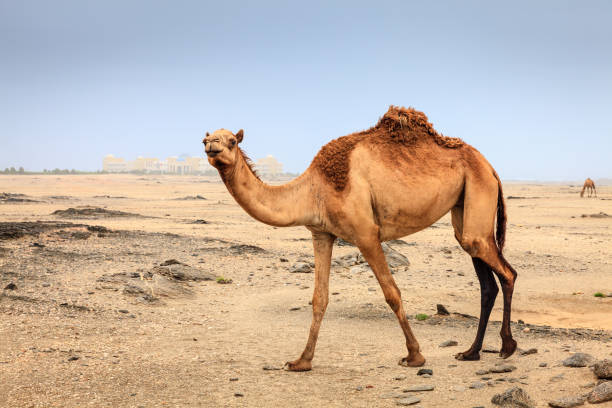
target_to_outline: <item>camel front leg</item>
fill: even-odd
[[[315,260],[315,285],[312,302],[313,312],[313,316],[308,339],[304,350],[299,359],[286,363],[287,369],[291,371],[307,371],[311,370],[311,364],[313,357],[320,327],[328,303],[329,285],[329,278],[333,243],[335,239],[333,235],[312,231]]]
[[[411,329],[404,310],[401,298],[401,294],[390,272],[385,256],[378,238],[378,233],[358,242],[358,246],[364,257],[372,269],[381,287],[387,303],[396,315],[405,336],[406,344],[408,352],[408,356],[403,358],[399,361],[400,365],[412,367],[416,367],[424,365],[425,359],[420,352],[419,345]]]

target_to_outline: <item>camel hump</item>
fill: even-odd
[[[388,110],[379,121],[374,128],[384,130],[392,138],[396,138],[407,141],[416,137],[420,134],[430,135],[438,145],[449,148],[457,148],[466,144],[459,138],[448,137],[443,135],[436,131],[424,113],[411,107],[408,108],[391,105]]]

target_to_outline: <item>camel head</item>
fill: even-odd
[[[229,130],[223,129],[219,129],[210,134],[207,132],[203,142],[208,160],[212,166],[217,168],[235,164],[239,157],[239,150],[237,146],[243,139],[243,129],[239,130],[234,136]]]

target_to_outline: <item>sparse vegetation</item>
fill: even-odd
[[[429,316],[428,315],[423,313],[418,313],[420,314],[416,314],[415,318],[420,321],[423,321],[429,318]]]
[[[594,297],[597,297],[602,298],[606,296],[601,292],[596,292],[594,295]]]
[[[226,278],[222,276],[218,277],[217,276],[216,282],[220,284],[229,284],[233,282],[233,280],[228,278]]]

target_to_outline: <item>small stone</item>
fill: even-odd
[[[273,366],[267,365],[262,368],[265,371],[272,371],[281,370],[281,368],[276,366]]]
[[[559,374],[550,378],[550,382],[558,382],[563,380],[564,378],[564,374]]]
[[[485,375],[489,373],[489,370],[479,370],[474,373],[479,376]]]
[[[612,401],[612,382],[603,382],[593,389],[588,396],[588,402],[592,404],[596,403],[600,403],[608,401]]]
[[[517,367],[507,364],[502,364],[493,367],[488,371],[491,373],[505,373],[514,371]]]
[[[305,262],[297,262],[290,268],[289,272],[292,273],[310,273],[312,272],[312,268],[310,264]]]
[[[363,390],[363,386],[358,386],[354,389],[357,391],[361,391]]]
[[[432,369],[428,369],[422,368],[418,370],[417,375],[421,376],[425,374],[433,375],[433,371]]]
[[[401,376],[397,376],[392,379],[399,381],[406,379],[406,376],[400,375]]]
[[[585,397],[581,396],[576,396],[572,397],[565,397],[549,402],[548,405],[553,408],[571,408],[583,405],[585,401]]]
[[[543,362],[539,364],[539,368],[540,367],[544,368],[548,366],[549,365],[545,362]]]
[[[444,347],[448,347],[457,346],[458,344],[458,342],[454,340],[447,340],[439,345],[439,347],[444,348]]]
[[[237,377],[233,377],[228,379],[230,380],[228,381],[233,382],[237,381],[240,379]]]
[[[530,328],[529,327],[525,327],[522,331],[525,333],[529,333],[530,332]]]
[[[128,310],[124,309],[118,309],[119,314],[120,313],[127,314],[130,312]]]
[[[293,307],[288,310],[290,311],[297,311],[301,309],[300,307]]]
[[[451,314],[450,313],[445,306],[441,304],[437,304],[436,306],[438,315],[442,315],[446,316]]]
[[[238,392],[234,393],[234,396],[237,397],[243,397],[244,395],[244,394],[240,392]]]
[[[4,290],[15,290],[17,289],[17,285],[11,282],[12,283],[10,283],[4,287]]]
[[[74,361],[79,360],[80,357],[78,356],[72,356],[68,358],[68,361]]]
[[[600,379],[612,379],[612,360],[605,359],[595,363],[593,367],[594,374]]]
[[[403,390],[404,393],[411,392],[434,391],[434,385],[414,385],[416,386],[412,386]]]
[[[421,399],[415,396],[411,396],[409,397],[401,398],[396,401],[396,405],[402,406],[406,406],[413,405],[418,403],[422,400]]]
[[[50,283],[46,282],[45,282],[40,286],[45,287],[49,287],[51,286]]]
[[[527,350],[521,350],[519,354],[519,355],[524,356],[528,355],[535,354],[538,352],[537,348],[531,348]]]
[[[583,353],[576,353],[568,358],[562,361],[563,366],[570,367],[585,367],[590,364],[594,362],[594,357],[589,354]]]
[[[471,384],[470,384],[469,388],[472,389],[480,389],[485,387],[485,383],[481,382],[475,382]]]
[[[492,403],[503,407],[530,408],[534,408],[535,404],[528,395],[522,388],[518,387],[513,387],[500,394],[494,395],[491,400]]]
[[[290,261],[286,258],[281,257],[279,260],[281,260],[279,261],[284,263],[286,262],[288,262]]]

